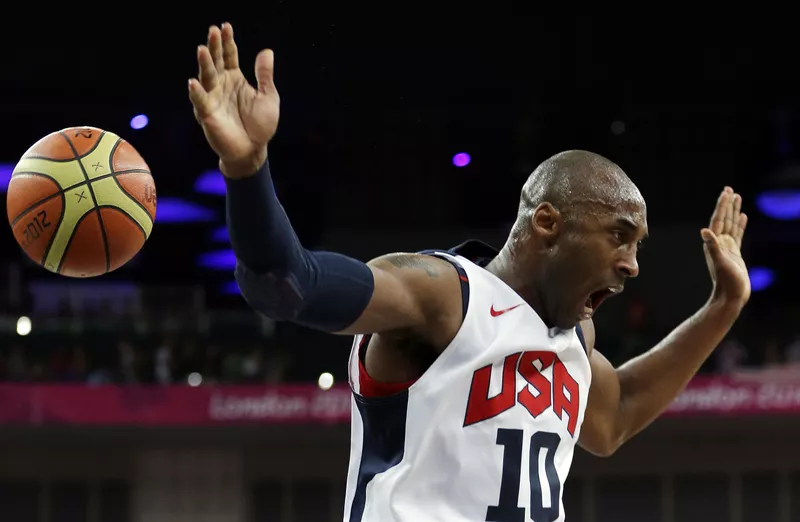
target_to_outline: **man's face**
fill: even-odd
[[[627,278],[637,276],[639,272],[637,256],[641,241],[647,236],[646,207],[643,201],[626,203],[615,207],[590,205],[578,210],[564,224],[563,231],[554,242],[545,272],[547,276],[543,282],[548,315],[555,327],[572,328],[579,322],[591,318],[602,302],[610,296],[620,293]]]

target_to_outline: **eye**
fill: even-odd
[[[626,236],[624,231],[620,229],[616,229],[612,231],[612,234],[615,240],[620,244],[626,243],[625,242]]]

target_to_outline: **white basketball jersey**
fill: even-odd
[[[344,516],[344,522],[563,522],[562,495],[583,420],[591,378],[589,362],[577,330],[548,329],[533,309],[499,278],[461,256],[437,253],[462,267],[461,281],[468,281],[467,311],[456,337],[427,370],[407,391],[386,397],[371,398],[360,395],[359,336],[355,339],[350,361],[350,382],[353,392],[350,460]]]

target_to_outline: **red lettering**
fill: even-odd
[[[551,400],[551,384],[535,365],[537,361],[541,364],[541,370],[544,370],[554,363],[555,358],[555,354],[551,352],[525,352],[520,359],[519,372],[523,377],[533,388],[537,390],[538,395],[534,396],[529,386],[524,387],[518,394],[518,400],[528,411],[531,415],[535,418],[545,411],[552,404]]]
[[[516,366],[521,354],[520,352],[506,356],[503,368],[502,387],[501,392],[493,398],[488,398],[492,366],[488,365],[476,371],[473,376],[464,424],[466,426],[489,419],[515,406],[516,378]]]
[[[551,407],[561,421],[565,413],[568,417],[567,430],[574,437],[577,424],[580,404],[579,385],[559,358],[552,352],[533,351],[511,354],[505,358],[503,367],[501,392],[492,398],[488,397],[492,370],[492,365],[487,365],[474,372],[469,395],[464,423],[465,427],[494,417],[514,407],[517,402],[525,408],[534,419]],[[516,388],[517,371],[528,384],[517,393]],[[542,372],[552,366],[553,375],[552,384]]]
[[[575,431],[577,424],[579,408],[579,387],[577,382],[569,373],[565,365],[556,357],[553,373],[554,377],[553,382],[554,393],[553,408],[558,417],[563,420],[562,414],[566,413],[569,418],[567,428],[570,434],[574,437]],[[565,390],[569,393],[569,397],[566,396]]]

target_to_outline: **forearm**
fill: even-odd
[[[254,309],[276,320],[289,320],[314,328],[331,332],[341,330],[357,319],[366,307],[372,295],[374,282],[371,271],[365,263],[339,254],[327,252],[310,252],[301,245],[274,190],[268,165],[266,162],[256,174],[238,179],[227,179],[226,214],[231,243],[237,259],[236,277],[243,296]]]
[[[620,392],[618,423],[618,438],[620,442],[628,439],[643,429],[661,414],[685,387],[714,349],[723,339],[739,315],[740,307],[712,300],[691,317],[685,321],[652,349],[620,366],[616,371],[619,380]]]
[[[266,161],[256,174],[239,179],[226,179],[226,216],[231,244],[238,260],[249,269],[256,273],[284,273],[291,267],[303,262],[305,253],[274,190],[269,165]]]

